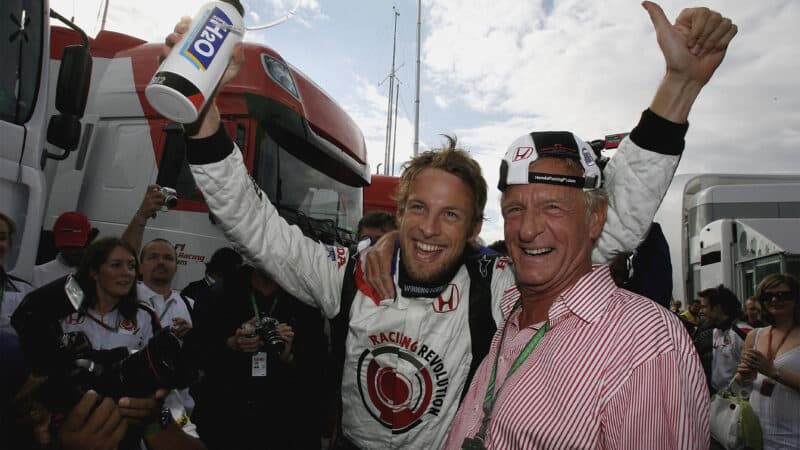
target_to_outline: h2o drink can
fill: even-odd
[[[243,21],[244,9],[238,0],[213,1],[204,5],[193,19],[187,32],[181,41],[177,43],[159,67],[145,90],[145,95],[149,103],[163,116],[173,121],[186,124],[195,122],[217,86],[228,65],[234,45],[242,41],[245,29]]]

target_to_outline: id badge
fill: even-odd
[[[767,397],[771,397],[775,387],[775,383],[770,380],[766,379],[762,381],[759,391],[760,394]]]
[[[477,438],[465,438],[461,446],[462,450],[486,450],[484,443],[481,439]]]
[[[265,377],[267,374],[267,352],[258,352],[252,355],[252,361],[251,376],[256,377]]]

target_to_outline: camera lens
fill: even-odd
[[[177,197],[171,195],[166,197],[165,202],[165,206],[169,209],[171,209],[177,206],[178,201]]]

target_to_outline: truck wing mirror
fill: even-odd
[[[64,48],[57,84],[55,105],[58,111],[64,114],[77,116],[79,120],[84,114],[90,83],[92,60],[88,47],[81,45],[71,45]]]
[[[82,40],[82,44],[66,46],[63,52],[57,81],[55,103],[56,108],[61,114],[51,116],[48,126],[47,141],[51,144],[64,150],[63,154],[54,154],[47,151],[42,155],[42,168],[46,157],[63,161],[71,151],[76,149],[80,141],[81,127],[80,119],[83,115],[85,110],[91,78],[92,60],[90,53],[88,36],[76,25],[51,9],[50,17],[57,19],[78,32]]]
[[[75,150],[79,144],[81,131],[81,124],[79,120],[84,114],[89,89],[92,61],[88,47],[80,45],[65,46],[58,77],[55,102],[57,110],[62,113],[50,118],[47,134],[47,142],[66,151],[60,154],[47,153],[47,157],[58,160],[64,160],[70,152]]]
[[[46,156],[52,159],[61,160],[66,159],[69,153],[77,148],[80,140],[81,130],[81,124],[77,116],[68,114],[58,114],[51,117],[48,125],[47,134],[47,141],[57,147],[66,151],[62,154],[54,154],[47,151]]]

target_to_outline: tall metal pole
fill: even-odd
[[[107,16],[109,5],[110,0],[105,0],[105,2],[102,19],[101,24],[100,31],[103,31],[105,27]]]
[[[417,36],[416,61],[416,85],[415,108],[414,131],[413,156],[417,156],[419,149],[419,119],[420,97],[420,69],[421,65],[420,61],[421,45],[421,0],[418,0]]]
[[[389,75],[389,79],[390,83],[389,88],[387,118],[386,140],[385,155],[384,175],[388,175],[390,163],[391,140],[392,110],[392,105],[394,94],[395,62],[396,48],[397,20],[399,13],[394,6],[393,8],[394,14],[394,32],[393,47],[391,71]]]
[[[394,116],[394,134],[392,142],[393,142],[391,156],[391,168],[390,175],[394,175],[395,171],[396,147],[396,140],[398,117],[399,94],[400,90],[400,80],[397,80],[397,88],[395,94],[396,94]]]

